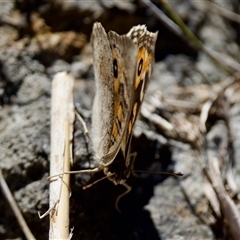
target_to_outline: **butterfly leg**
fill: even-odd
[[[76,116],[82,125],[84,130],[84,134],[91,140],[91,139],[88,129],[86,125],[86,123],[81,116],[77,110],[75,106],[75,112]]]
[[[59,174],[53,175],[48,177],[48,181],[49,180],[55,181],[57,179],[52,179],[60,176],[61,176],[65,174],[72,174],[87,173],[93,173],[98,172],[102,170],[102,168],[101,168],[97,167],[99,168],[88,169],[73,171],[66,171]]]

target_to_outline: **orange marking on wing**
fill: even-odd
[[[115,141],[118,135],[118,128],[116,123],[114,121],[112,132],[112,136],[114,137]]]
[[[137,59],[140,61],[140,59],[143,59],[143,63],[142,70],[140,76],[137,75],[136,77],[135,85],[135,89],[137,89],[140,83],[143,79],[144,78],[141,78],[142,73],[149,71],[149,63],[152,63],[153,57],[153,55],[148,52],[146,48],[143,47],[140,49],[139,50]],[[136,73],[137,74],[137,70]],[[139,62],[138,63],[139,65]],[[151,69],[150,70],[151,72]]]
[[[117,115],[118,120],[121,122],[124,120],[123,110],[121,105],[119,105]]]
[[[128,135],[130,136],[131,135],[133,126],[132,125],[132,121],[130,120],[128,124]]]
[[[134,105],[133,110],[133,121],[134,119],[133,123],[135,121],[137,113],[138,105],[137,101]]]
[[[114,81],[114,90],[115,94],[118,94],[119,93],[120,83],[119,79],[115,78]]]

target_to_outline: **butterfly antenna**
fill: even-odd
[[[133,172],[145,173],[158,174],[170,175],[177,176],[183,176],[184,174],[185,173],[179,172],[165,172],[153,171],[155,172],[151,171],[137,170],[133,170]]]

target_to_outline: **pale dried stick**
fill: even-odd
[[[205,181],[203,185],[203,191],[211,206],[216,216],[219,218],[221,217],[220,204],[216,194],[210,182],[206,180]]]
[[[9,203],[14,213],[20,226],[26,237],[26,239],[30,240],[34,240],[35,238],[28,227],[17,204],[5,180],[3,177],[1,169],[0,170],[0,186],[3,194]]]
[[[224,221],[227,225],[232,236],[232,238],[237,240],[240,239],[240,216],[239,211],[237,207],[233,201],[229,196],[226,191],[221,178],[221,174],[218,165],[218,161],[216,158],[212,158],[209,162],[209,167],[204,169],[206,171],[204,171],[207,177],[212,184],[213,188],[215,191],[218,198],[222,213],[225,221]]]
[[[64,72],[55,75],[52,84],[51,120],[51,151],[50,176],[59,174],[70,170],[71,152],[73,133],[74,112],[73,95],[73,88],[74,80],[71,76]],[[50,222],[49,239],[69,239],[69,199],[70,195],[69,178],[69,174],[63,174],[56,178],[50,185],[50,209],[53,208],[50,214]]]
[[[202,133],[206,133],[207,129],[206,128],[206,124],[209,114],[209,112],[212,106],[212,102],[214,102],[209,100],[205,102],[201,110],[199,121],[199,128]]]

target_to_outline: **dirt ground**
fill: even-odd
[[[47,239],[49,232],[49,216],[39,220],[38,211],[42,214],[48,210],[49,190],[50,133],[51,85],[54,74],[65,70],[74,77],[74,101],[79,112],[91,130],[91,112],[95,89],[92,54],[90,39],[93,23],[100,21],[107,31],[112,30],[125,35],[134,25],[145,24],[150,32],[158,32],[155,54],[155,62],[151,80],[135,127],[131,151],[137,153],[133,169],[146,170],[151,173],[132,174],[126,183],[132,187],[132,191],[119,201],[120,214],[115,208],[115,201],[126,189],[120,185],[116,186],[106,179],[83,191],[83,186],[104,176],[104,173],[71,175],[70,226],[73,232],[72,239],[95,240],[106,239],[110,240],[211,239],[240,239],[239,209],[240,163],[240,73],[240,26],[240,4],[236,1],[221,2],[195,1],[169,1],[171,8],[180,18],[172,21],[174,15],[169,12],[169,8],[160,1],[149,2],[144,0],[127,1],[11,1],[1,2],[0,15],[0,169],[23,214],[25,220],[36,239]],[[84,134],[81,124],[75,120],[74,131],[73,153],[74,163],[71,170],[77,170],[97,166],[93,158],[92,144]],[[0,239],[26,239],[9,204],[6,200],[2,190],[0,201]],[[157,171],[174,172],[183,172],[185,176],[179,177],[153,174]],[[180,28],[182,20],[197,38]]]

